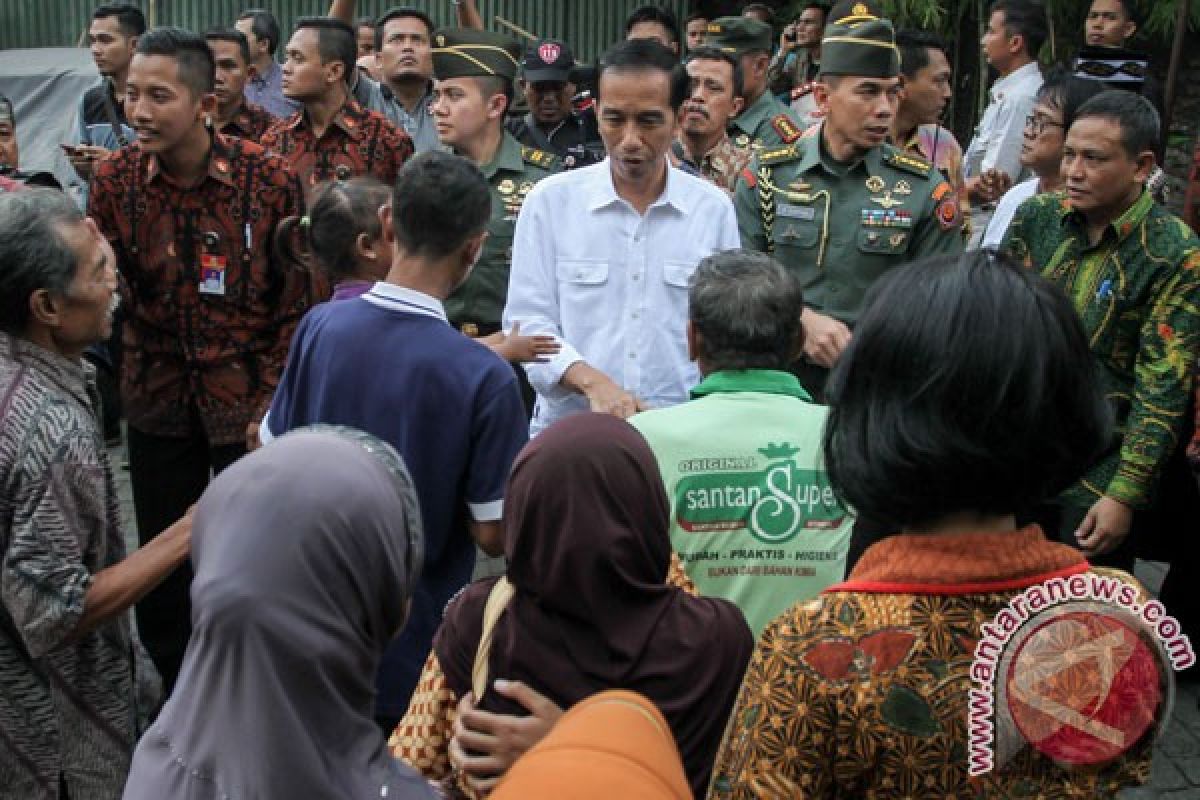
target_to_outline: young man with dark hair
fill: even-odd
[[[43,797],[114,798],[120,796],[138,735],[139,694],[148,684],[129,608],[189,556],[190,517],[177,522],[147,545],[126,557],[114,479],[97,419],[95,376],[81,357],[86,348],[110,336],[118,277],[112,250],[70,199],[58,191],[41,188],[0,197],[0,394],[6,401],[0,420],[0,472],[5,486],[0,515],[0,655],[0,731],[6,755],[0,759],[0,796],[13,799]]]
[[[964,155],[964,169],[967,197],[974,209],[975,239],[981,236],[996,202],[1005,191],[1025,176],[1019,161],[1025,119],[1033,106],[1035,96],[1043,81],[1036,58],[1047,37],[1047,20],[1045,8],[1036,0],[997,0],[991,6],[986,30],[981,41],[985,59],[1000,74],[989,93],[990,100]]]
[[[706,46],[693,50],[686,63],[691,89],[680,113],[679,135],[673,146],[673,153],[683,164],[732,195],[740,172],[748,165],[753,153],[751,147],[735,145],[727,133],[727,124],[742,108],[742,76],[740,63],[730,54],[716,48]]]
[[[650,39],[658,42],[670,50],[678,57],[680,53],[680,32],[677,19],[673,13],[667,9],[652,5],[643,5],[633,10],[625,19],[624,30],[626,39]]]
[[[347,81],[356,69],[354,32],[346,22],[325,17],[305,17],[298,20],[296,29],[287,45],[287,59],[283,67],[283,89],[286,95],[302,103],[302,110],[277,123],[261,139],[265,147],[283,156],[308,191],[323,181],[370,175],[390,185],[403,164],[414,151],[411,139],[379,113],[365,109],[351,97]]]
[[[391,122],[405,131],[412,140],[417,153],[438,147],[437,131],[430,111],[433,72],[431,53],[434,24],[426,14],[414,8],[405,7],[388,10],[376,22],[376,55],[381,81],[371,88],[367,107],[386,116]]]
[[[98,164],[88,211],[117,253],[126,313],[122,373],[123,402],[128,422],[128,452],[140,541],[146,542],[183,514],[201,495],[211,475],[236,460],[255,442],[257,427],[277,384],[293,329],[316,297],[309,274],[281,267],[268,246],[281,219],[303,212],[301,185],[281,158],[248,141],[213,132],[215,67],[209,46],[202,36],[175,28],[157,28],[142,36],[128,76],[126,103],[138,140]],[[168,688],[174,683],[189,636],[189,570],[185,565],[138,605],[139,630]]]
[[[1085,41],[1087,45],[1095,47],[1124,47],[1139,29],[1136,8],[1132,0],[1092,0],[1085,21]]]
[[[964,201],[965,193],[962,150],[953,133],[940,124],[953,93],[953,76],[945,42],[935,34],[924,31],[898,31],[896,42],[900,55],[900,94],[891,140],[901,150],[933,163],[950,183],[964,208],[964,232],[969,234],[969,207]]]
[[[501,318],[508,293],[514,225],[525,199],[536,183],[562,168],[559,159],[550,153],[520,144],[504,127],[504,119],[513,95],[513,82],[522,48],[519,42],[501,34],[469,29],[438,31],[432,56],[435,79],[431,109],[442,145],[477,165],[487,180],[492,193],[492,208],[482,253],[469,278],[445,300],[448,321],[471,337],[490,336],[501,330]],[[523,388],[532,404],[532,392]]]
[[[357,48],[356,56],[360,60],[377,52],[376,40],[377,40],[375,21],[369,17],[361,17],[354,21],[353,27],[355,31]]]
[[[686,40],[686,53],[690,54],[694,50],[702,46],[707,33],[707,27],[710,20],[706,14],[697,11],[690,14],[685,19],[684,28]]]
[[[555,335],[563,348],[546,362],[524,365],[538,398],[531,428],[538,432],[565,415],[589,409],[626,418],[639,409],[681,403],[698,377],[684,350],[687,281],[701,257],[737,246],[736,224],[728,197],[713,185],[669,165],[667,157],[681,106],[687,97],[688,77],[671,52],[656,42],[636,39],[617,44],[600,61],[597,114],[609,158],[604,162],[544,179],[527,196],[516,225],[508,300],[502,324],[507,328],[519,321],[523,333]]]
[[[141,11],[134,6],[123,4],[100,5],[94,10],[88,33],[88,39],[93,60],[103,80],[101,84],[88,90],[81,99],[77,113],[78,129],[73,144],[66,146],[68,158],[76,172],[85,183],[90,180],[96,161],[133,140],[134,134],[127,121],[124,109],[125,83],[138,38],[147,28]]]
[[[274,58],[281,42],[281,31],[278,21],[272,13],[264,9],[253,9],[242,12],[234,26],[246,36],[250,52],[250,59],[253,71],[245,90],[247,100],[263,108],[277,118],[286,118],[299,109],[299,104],[288,99],[283,93],[281,68]]]
[[[563,166],[568,169],[584,166],[603,160],[605,153],[593,109],[577,114],[572,107],[572,92],[574,85],[570,77],[576,63],[568,44],[560,40],[546,39],[532,43],[525,52],[520,84],[530,111],[522,118],[510,117],[506,123],[508,130],[520,143],[554,154],[563,160]]]
[[[420,502],[425,544],[424,566],[408,623],[386,653],[377,675],[376,715],[389,734],[406,709],[448,600],[471,579],[477,545],[490,555],[498,555],[504,546],[500,523],[506,480],[515,456],[528,439],[525,412],[512,369],[485,346],[462,335],[448,323],[443,303],[467,280],[484,247],[493,200],[487,181],[476,167],[460,156],[436,151],[419,154],[404,165],[395,183],[391,205],[381,212],[384,233],[395,253],[389,275],[361,297],[321,305],[306,316],[296,333],[286,370],[263,427],[265,441],[311,423],[346,425],[372,433],[395,446],[410,469]]]
[[[212,29],[205,34],[215,65],[215,77],[214,90],[218,104],[213,125],[218,132],[257,142],[275,122],[276,118],[262,108],[245,99],[244,91],[247,80],[253,75],[253,68],[249,60],[249,46],[245,35],[235,29]]]
[[[706,43],[738,58],[743,77],[742,110],[730,122],[729,133],[738,147],[754,146],[761,148],[771,148],[794,142],[800,138],[803,128],[801,122],[769,91],[768,76],[773,35],[770,26],[750,17],[722,17],[710,23]]]
[[[826,377],[849,343],[868,288],[885,272],[922,256],[961,252],[963,245],[961,208],[952,187],[930,162],[902,151],[888,143],[900,95],[899,58],[890,21],[864,15],[829,25],[823,42],[822,71],[816,94],[824,118],[814,135],[807,135],[790,146],[760,151],[737,185],[735,203],[744,247],[773,254],[800,277],[807,298],[802,320],[806,331],[802,357],[792,366],[811,395],[822,399]]]
[[[768,67],[768,83],[770,91],[788,102],[794,113],[806,127],[816,121],[814,114],[816,104],[811,95],[820,70],[821,42],[830,10],[825,0],[810,0],[795,19],[786,27],[780,37],[779,46]]]
[[[1196,368],[1196,354],[1200,339],[1200,242],[1183,223],[1155,203],[1143,184],[1155,164],[1154,148],[1160,137],[1158,114],[1146,99],[1129,92],[1109,90],[1084,103],[1067,133],[1061,162],[1066,191],[1036,196],[1019,207],[1002,245],[1065,291],[1076,307],[1101,370],[1107,396],[1115,400],[1119,436],[1077,483],[1059,496],[1043,522],[1047,534],[1081,548],[1092,562],[1130,568],[1137,550],[1129,534],[1141,514],[1154,506],[1164,469],[1181,440]]]

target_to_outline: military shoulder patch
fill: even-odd
[[[772,127],[775,131],[785,143],[790,144],[800,138],[802,132],[797,124],[786,114],[781,113],[772,118],[771,123]]]
[[[759,151],[758,156],[758,163],[762,165],[768,165],[782,163],[796,158],[799,154],[799,149],[794,143],[772,148],[766,148]]]
[[[547,169],[556,169],[561,168],[561,159],[555,155],[539,149],[527,146],[522,146],[522,159],[527,163]]]
[[[964,221],[958,197],[947,182],[943,181],[933,192],[932,199],[936,203],[934,213],[940,227],[947,231],[961,228]]]
[[[925,178],[933,168],[933,164],[927,160],[893,148],[888,148],[883,157],[885,163],[896,168]]]

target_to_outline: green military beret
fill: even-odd
[[[739,56],[752,51],[763,51],[769,53],[772,49],[772,28],[767,24],[753,18],[738,16],[726,16],[712,21],[707,25],[705,45],[716,47],[725,52]]]
[[[893,78],[899,74],[899,51],[895,44],[895,35],[890,21],[867,15],[859,16],[853,15],[827,27],[822,41],[820,71],[821,76],[847,75],[876,78]]]
[[[521,44],[513,38],[497,33],[472,29],[446,29],[434,33],[432,54],[434,77],[440,80],[468,76],[498,76],[511,81],[515,76],[523,54]]]

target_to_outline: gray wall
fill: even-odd
[[[571,43],[579,60],[589,60],[599,55],[621,36],[622,23],[627,13],[647,0],[477,0],[487,27],[494,30],[505,30],[492,21],[498,15],[537,35],[561,38]],[[89,23],[92,10],[100,0],[0,0],[0,49],[75,45]],[[266,7],[279,17],[286,38],[292,22],[298,16],[327,13],[328,0],[156,0],[158,24],[174,25],[200,31],[217,24],[231,24],[241,10],[251,7]],[[392,6],[409,5],[425,10],[439,25],[449,25],[455,20],[451,0],[358,0],[358,14],[376,16]],[[656,4],[673,9],[682,21],[689,4],[687,0],[655,0]],[[147,11],[151,3],[147,0],[134,0],[134,4]]]

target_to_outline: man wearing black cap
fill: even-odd
[[[606,154],[600,138],[594,112],[574,113],[571,104],[572,83],[569,78],[575,62],[567,43],[547,38],[529,47],[525,54],[521,84],[530,111],[524,117],[509,119],[506,124],[509,131],[520,143],[558,155],[567,169],[600,162]]]
[[[743,110],[731,121],[729,133],[738,147],[752,146],[771,147],[794,142],[799,139],[803,129],[801,123],[792,114],[768,89],[768,74],[772,44],[772,30],[769,26],[751,17],[721,17],[709,24],[706,44],[732,54],[739,58],[743,75]]]
[[[791,145],[762,149],[737,185],[735,202],[743,247],[769,252],[801,277],[805,297],[803,358],[795,368],[809,392],[820,397],[827,373],[848,343],[868,287],[887,270],[922,256],[962,251],[962,215],[954,190],[931,163],[887,144],[899,100],[899,57],[890,23],[865,13],[828,26],[822,45],[821,77],[815,92],[824,118],[818,130]]]
[[[435,81],[430,109],[442,144],[476,164],[487,179],[492,191],[493,203],[482,253],[469,278],[444,302],[449,322],[470,336],[487,336],[499,331],[508,288],[515,222],[525,198],[536,182],[560,169],[560,160],[550,153],[520,144],[503,126],[521,53],[521,45],[510,37],[482,30],[458,29],[436,32],[432,52]]]

